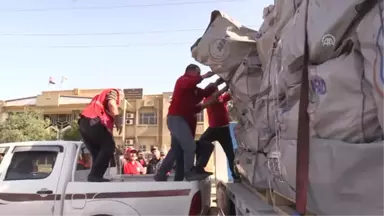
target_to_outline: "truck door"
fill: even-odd
[[[63,146],[45,145],[33,145],[29,146],[22,145],[14,147],[10,157],[3,158],[2,165],[6,165],[6,169],[0,175],[0,207],[2,215],[53,215],[54,199],[60,199],[60,195],[56,193],[64,156],[64,150]]]

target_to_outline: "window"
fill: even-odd
[[[140,150],[144,152],[147,150],[146,147],[146,145],[140,145],[139,147],[139,151]]]
[[[197,122],[204,122],[204,111],[202,111],[196,115],[197,119]]]
[[[158,124],[157,123],[157,113],[140,113],[140,117],[139,124],[154,125]]]
[[[51,173],[54,167],[58,152],[52,151],[22,151],[18,152],[14,152],[4,180],[26,180],[43,179],[48,177]]]
[[[87,170],[91,168],[92,162],[92,158],[90,153],[86,147],[82,147],[79,153],[78,159],[77,162],[77,166],[76,170]]]

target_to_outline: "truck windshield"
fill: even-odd
[[[22,151],[20,152],[14,152],[4,180],[23,180],[42,179],[47,178],[51,173],[53,169],[56,159],[58,152],[52,151]]]

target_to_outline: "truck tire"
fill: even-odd
[[[217,207],[221,210],[224,215],[228,215],[228,216],[232,215],[236,215],[236,209],[234,204],[230,198],[229,198],[226,187],[225,186],[223,183],[220,182],[217,184],[216,193]]]

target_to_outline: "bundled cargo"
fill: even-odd
[[[308,6],[308,24],[307,22],[310,58],[311,63],[319,64],[336,57],[343,51],[344,43],[346,43],[345,38],[348,37],[349,33],[355,29],[357,21],[363,17],[369,10],[373,8],[377,0],[343,0],[333,1],[311,0]],[[304,33],[305,23],[306,1],[304,1],[297,10],[295,15],[285,26],[281,35],[281,39],[283,44],[282,53],[282,64],[287,67],[291,71],[297,71],[302,65],[302,59],[304,51]]]
[[[366,80],[368,81],[371,87],[371,91],[377,107],[378,113],[378,118],[381,124],[384,133],[384,63],[384,41],[383,37],[384,33],[384,27],[383,23],[384,11],[383,1],[379,1],[381,2],[367,14],[363,19],[359,25],[357,29],[357,34],[358,40],[360,44],[360,49],[364,59],[364,72]]]
[[[371,143],[352,144],[341,141],[325,139],[311,139],[309,171],[308,209],[313,212],[319,215],[383,215],[383,169],[384,143],[383,141]],[[293,199],[295,198],[296,173],[296,140],[279,140],[281,175],[283,180],[273,182],[275,191],[276,190],[283,195]],[[271,141],[271,145],[276,145],[276,139]]]
[[[243,176],[255,187],[272,187],[275,191],[294,200],[296,193],[296,157],[298,134],[300,97],[302,85],[301,83],[304,51],[304,37],[307,30],[309,51],[308,86],[309,104],[306,111],[309,117],[310,153],[309,172],[308,209],[317,214],[332,215],[347,215],[351,214],[370,215],[384,215],[383,192],[384,109],[384,48],[383,3],[376,0],[346,0],[334,1],[312,0],[276,0],[274,5],[264,9],[264,22],[259,30],[260,35],[248,43],[249,47],[234,43],[231,47],[233,60],[228,57],[224,64],[213,65],[193,54],[196,60],[211,67],[213,71],[226,80],[234,97],[233,102],[239,122],[235,132],[239,145],[236,155],[237,166]],[[258,60],[257,73],[248,73],[252,70],[239,60],[254,58]],[[214,68],[227,68],[226,72]],[[308,14],[307,23],[304,17]],[[195,44],[193,49],[197,52]]]
[[[228,82],[229,87],[232,91],[232,97],[244,103],[247,103],[255,100],[255,98],[259,93],[259,88],[262,77],[263,72],[261,68],[260,61],[258,57],[257,52],[253,51],[246,57],[244,59],[231,78]]]
[[[239,66],[248,55],[256,46],[256,40],[259,36],[259,32],[253,30],[241,25],[225,14],[219,11],[213,11],[211,15],[211,20],[203,36],[197,40],[191,49],[193,57],[199,62],[210,67],[212,71],[216,73],[225,80],[230,80],[231,75],[236,71]]]

